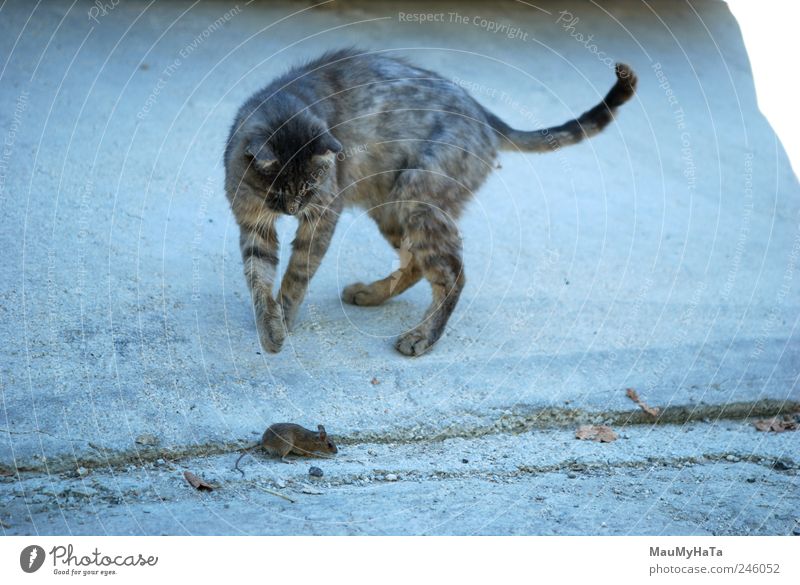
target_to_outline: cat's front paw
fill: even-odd
[[[258,330],[260,343],[263,349],[272,353],[278,353],[282,348],[286,335],[286,329],[284,325],[283,313],[279,304],[275,303],[269,310],[262,314],[258,320]]]
[[[414,329],[399,337],[395,344],[396,350],[407,356],[413,357],[418,356],[426,352],[432,346],[434,342],[429,339],[429,335],[425,330]]]

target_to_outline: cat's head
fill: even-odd
[[[274,127],[258,124],[238,133],[237,142],[233,145],[230,158],[227,162],[227,172],[236,196],[262,197],[265,206],[273,212],[296,215],[318,196],[319,191],[332,188],[328,178],[335,175],[336,155],[342,151],[342,146],[319,119],[308,114],[296,116]]]

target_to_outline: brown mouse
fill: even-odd
[[[314,456],[320,454],[334,454],[339,451],[331,439],[327,434],[323,425],[318,425],[318,431],[312,431],[294,423],[275,423],[265,430],[259,443],[245,450],[239,457],[234,468],[244,475],[243,471],[238,466],[242,457],[254,449],[260,447],[273,456],[279,456],[281,460],[287,463],[286,456],[292,453],[303,456]]]

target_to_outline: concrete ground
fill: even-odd
[[[5,534],[789,534],[800,531],[797,432],[757,433],[750,420],[800,410],[799,308],[800,190],[780,142],[758,109],[749,62],[736,21],[723,1],[604,2],[601,7],[572,1],[474,4],[334,2],[323,4],[122,2],[101,11],[91,2],[5,3],[0,10],[0,134],[0,249],[0,526]],[[403,55],[469,87],[477,99],[514,126],[527,129],[560,123],[596,103],[614,80],[608,63],[625,60],[640,74],[638,97],[621,110],[616,123],[592,141],[544,156],[506,153],[462,222],[468,284],[446,334],[431,353],[413,361],[394,352],[391,341],[424,311],[430,291],[422,284],[379,309],[343,306],[337,295],[350,282],[381,277],[398,265],[392,252],[360,211],[345,213],[293,333],[279,356],[261,353],[238,254],[238,234],[222,190],[221,158],[228,127],[240,102],[287,66],[329,48],[352,44]],[[245,478],[231,469],[239,451],[277,421],[325,425],[341,447],[336,459],[285,464],[256,455],[242,460]],[[585,423],[609,423],[621,436],[613,443],[578,442],[574,429]],[[213,492],[196,492],[182,478],[189,469],[216,486]],[[625,396],[628,386],[662,413],[656,421]],[[439,20],[412,22],[405,14],[423,12]],[[290,242],[293,224],[286,220],[280,240]],[[311,464],[324,470],[322,479],[307,475]]]

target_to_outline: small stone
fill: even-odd
[[[754,483],[756,482],[756,478],[754,477],[748,477],[747,479],[746,477],[746,482],[749,483]]]
[[[570,479],[574,479],[578,477],[576,473],[572,472],[568,472],[566,476]]]
[[[376,456],[377,454],[375,450],[370,449],[369,448],[368,453],[370,456]]]
[[[160,439],[152,434],[143,434],[136,437],[135,443],[145,446],[155,446],[160,443]]]
[[[77,471],[78,476],[82,477],[88,474],[88,470],[84,467],[82,466],[78,468]]]
[[[792,533],[792,534],[796,536],[800,536],[800,525],[799,525],[795,527]]]
[[[464,458],[460,461],[464,464],[470,463],[469,462],[469,460],[465,458]]]
[[[156,460],[156,464],[160,466],[162,466],[166,464],[166,461],[162,458],[160,458]]]
[[[318,477],[323,477],[324,474],[322,469],[318,467],[314,466],[313,466],[311,467],[310,467],[308,472],[310,476],[320,478]]]
[[[727,455],[726,458],[727,461],[736,462],[740,460],[735,456],[733,455]]]
[[[286,482],[280,479],[279,479],[275,481],[275,485],[279,488],[285,488],[287,484],[286,483]]]
[[[388,481],[396,481],[398,480],[398,476],[395,474],[388,474],[385,476],[385,480]]]
[[[793,462],[787,459],[778,459],[773,462],[772,467],[777,470],[783,471],[790,470],[794,468]]]

